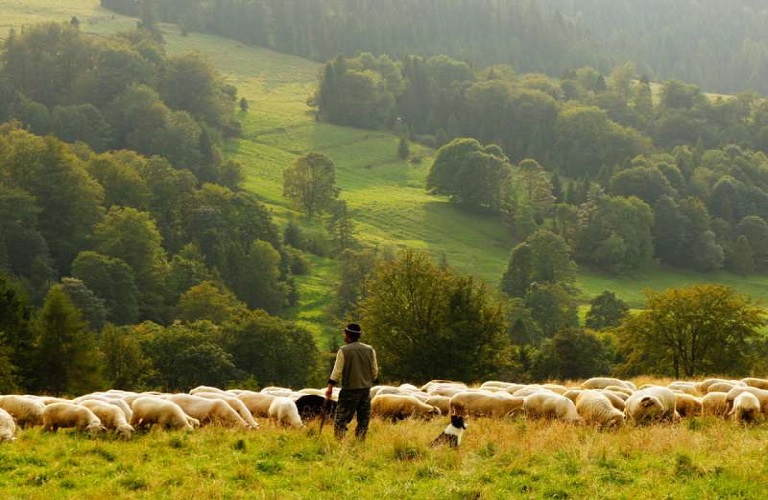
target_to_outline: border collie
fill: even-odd
[[[432,441],[431,446],[434,447],[446,443],[452,448],[457,448],[460,444],[463,432],[466,428],[466,424],[462,415],[451,415],[451,422],[443,431],[440,435]]]

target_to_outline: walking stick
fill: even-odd
[[[325,398],[321,410],[321,417],[319,429],[317,434],[322,434],[322,431],[325,424],[326,419],[328,415],[330,406],[330,399]]]

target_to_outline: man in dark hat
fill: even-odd
[[[330,399],[332,395],[334,386],[340,384],[341,390],[339,394],[334,422],[334,432],[337,439],[342,440],[347,430],[347,426],[355,415],[357,420],[355,435],[358,440],[365,440],[371,412],[370,390],[378,376],[378,368],[375,350],[370,346],[359,341],[362,331],[361,326],[356,323],[349,323],[343,331],[345,345],[338,350],[335,363],[327,385],[326,398]]]

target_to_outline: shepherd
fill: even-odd
[[[329,379],[325,395],[327,400],[331,399],[334,386],[340,385],[341,389],[339,393],[334,420],[334,435],[339,440],[343,440],[350,422],[356,417],[356,424],[355,435],[358,441],[365,441],[369,424],[371,408],[370,389],[376,383],[378,375],[378,367],[375,349],[369,345],[363,343],[359,340],[363,332],[361,326],[356,323],[350,323],[342,331],[345,344],[338,350],[334,366]]]

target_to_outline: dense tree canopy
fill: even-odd
[[[744,372],[749,364],[749,358],[753,343],[760,340],[759,330],[765,323],[764,311],[745,296],[738,294],[728,287],[717,285],[695,285],[686,288],[670,289],[663,292],[647,292],[647,300],[644,310],[627,318],[622,324],[619,330],[620,347],[626,358],[624,369],[630,373],[646,372],[678,378],[698,376],[708,374]]]

